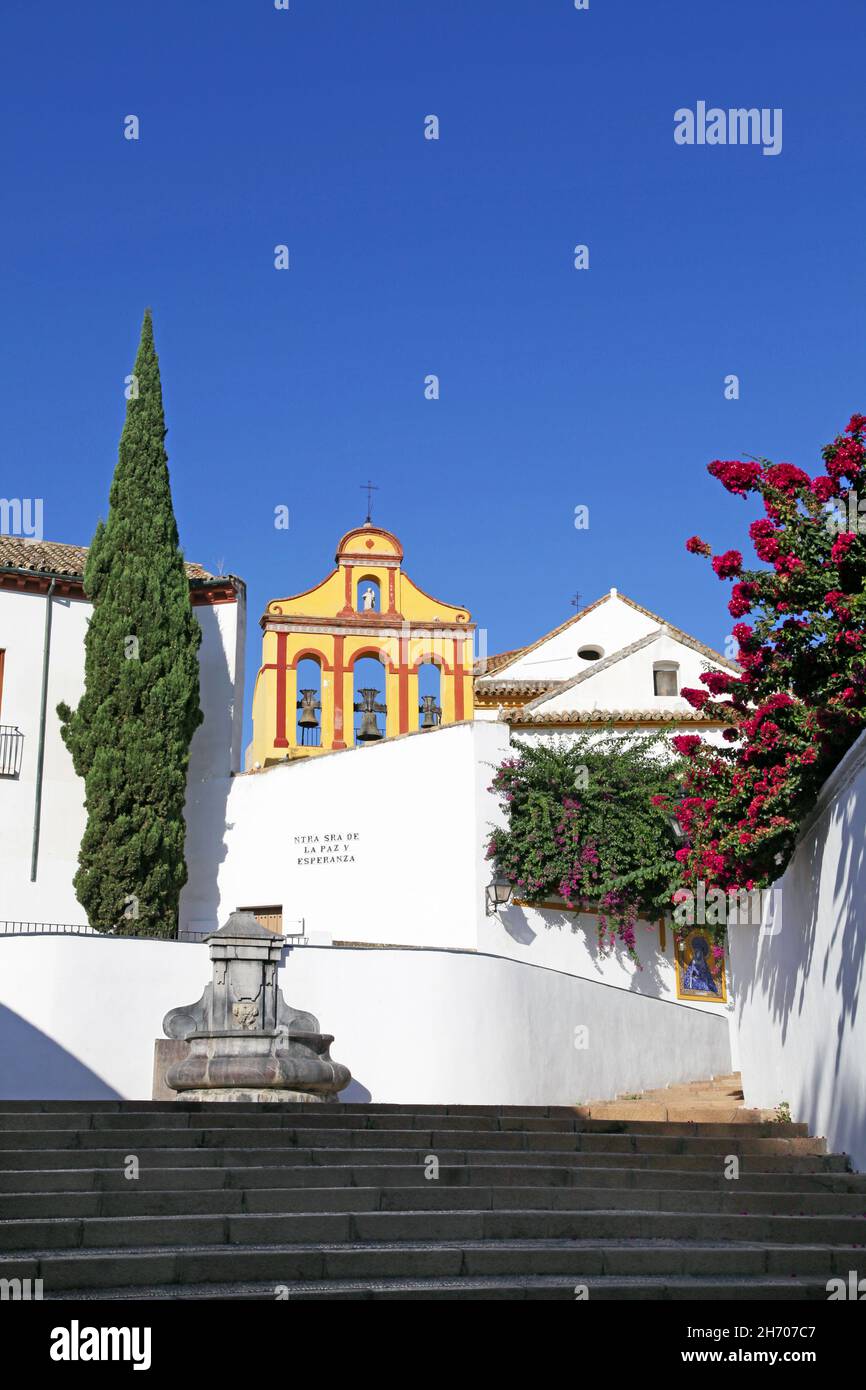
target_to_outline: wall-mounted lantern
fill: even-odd
[[[494,915],[501,907],[506,906],[511,899],[512,891],[512,883],[501,871],[497,869],[492,880],[487,886],[485,891],[486,905],[486,916]]]

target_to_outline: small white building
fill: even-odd
[[[0,537],[0,921],[83,923],[85,918],[72,886],[85,819],[83,782],[74,773],[71,756],[62,741],[56,708],[61,701],[75,708],[84,690],[84,640],[91,609],[82,585],[87,550],[83,547],[6,535]],[[191,600],[203,634],[200,650],[200,700],[205,719],[193,737],[188,783],[191,789],[228,776],[240,766],[243,707],[243,651],[245,628],[245,585],[235,576],[213,576],[197,564],[187,564]]]
[[[699,687],[702,671],[717,670],[738,674],[738,665],[613,588],[609,592],[530,645],[489,658],[475,681],[475,718],[506,722],[520,739],[565,738],[594,726],[641,730],[669,729],[673,732],[699,725],[702,736],[717,741],[724,724],[693,708],[681,694],[682,687]]]

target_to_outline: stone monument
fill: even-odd
[[[164,1080],[182,1101],[313,1102],[333,1097],[351,1081],[349,1069],[330,1058],[329,1049],[334,1037],[320,1032],[318,1020],[311,1014],[293,1009],[286,1002],[277,983],[277,969],[283,947],[282,938],[264,928],[251,913],[234,912],[223,927],[207,938],[214,974],[198,1002],[170,1010],[162,1024],[167,1038],[188,1042],[188,1054],[170,1066]]]

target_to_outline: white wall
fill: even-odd
[[[659,623],[627,604],[612,590],[601,604],[584,617],[574,622],[536,648],[495,672],[491,679],[499,680],[522,679],[568,679],[585,665],[577,656],[578,648],[585,646],[598,646],[605,657],[657,629]]]
[[[618,989],[680,1003],[684,1007],[712,1012],[729,1020],[734,1009],[728,992],[728,1003],[692,1000],[677,1001],[673,929],[669,924],[665,930],[665,945],[662,951],[658,925],[642,921],[637,924],[636,937],[639,962],[635,963],[621,945],[603,952],[599,949],[597,918],[591,915],[512,905],[486,918],[479,936],[479,948],[516,959],[577,975]]]
[[[866,1169],[866,1000],[863,996],[866,955],[866,736],[864,732],[823,788],[813,814],[772,900],[772,913],[762,928],[732,927],[730,954],[746,1103],[769,1108],[788,1101],[794,1120],[807,1122],[815,1133],[826,1136],[830,1149],[848,1152],[858,1169]]]
[[[700,674],[707,669],[722,670],[721,666],[712,663],[699,652],[679,641],[669,634],[662,634],[654,641],[607,667],[592,663],[583,664],[578,660],[572,675],[586,672],[586,678],[563,690],[554,692],[536,708],[538,713],[550,713],[575,710],[648,710],[690,712],[692,708],[682,696],[659,696],[654,693],[654,668],[657,663],[674,662],[678,667],[677,679],[679,687],[701,688]]]
[[[225,782],[225,798],[213,783],[206,785],[192,822],[197,838],[190,837],[190,881],[183,897],[181,929],[208,932],[240,907],[281,906],[287,924],[302,918],[312,939],[479,950],[568,973],[626,991],[677,1002],[671,930],[662,953],[657,926],[639,926],[639,967],[620,949],[604,955],[598,951],[597,923],[593,917],[511,905],[489,917],[485,911],[485,890],[493,871],[485,851],[492,827],[503,820],[502,802],[489,789],[495,770],[511,749],[507,725],[465,723],[353,750],[280,765]],[[335,842],[350,862],[315,863],[329,848],[325,835],[358,835],[358,839]],[[730,1005],[682,1000],[686,1007],[727,1015]],[[307,847],[296,839],[318,834],[320,844]]]
[[[72,887],[85,820],[83,783],[75,775],[71,757],[61,739],[56,707],[61,700],[75,708],[84,690],[84,639],[92,606],[87,601],[53,597],[40,839],[36,882],[30,881],[46,597],[0,589],[0,647],[6,651],[0,723],[17,725],[25,735],[20,777],[0,777],[0,919],[80,923],[87,920]],[[200,649],[201,703],[205,718],[192,741],[189,785],[200,792],[208,781],[239,766],[243,707],[243,647],[245,604],[243,585],[237,602],[193,608],[204,633]]]
[[[37,880],[30,882],[46,597],[0,589],[0,645],[6,652],[0,723],[17,725],[24,734],[23,754],[19,778],[0,778],[0,918],[76,922],[86,920],[72,888],[72,878],[76,870],[78,847],[85,823],[82,782],[75,776],[71,758],[61,740],[56,705],[63,700],[75,708],[84,690],[84,639],[91,609],[88,603],[56,597],[52,598],[52,625],[46,725],[41,826]]]
[[[281,905],[286,922],[304,918],[307,931],[347,940],[401,945],[475,947],[479,905],[483,900],[478,781],[488,782],[508,747],[508,729],[502,726],[466,723],[280,765],[201,788],[188,840],[189,882],[182,901],[181,929],[211,930],[238,907]]]
[[[289,1003],[317,1014],[323,1031],[334,1034],[333,1056],[350,1067],[354,1080],[342,1098],[402,1103],[568,1104],[726,1072],[731,1067],[725,1020],[546,970],[490,956],[444,951],[345,949],[309,946],[287,951],[279,982]],[[150,1098],[154,1043],[167,1009],[197,999],[211,974],[205,945],[108,938],[0,937],[0,1095],[4,1098]],[[588,1028],[588,1048],[575,1048],[575,1028]]]

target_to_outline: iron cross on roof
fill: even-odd
[[[581,592],[577,590],[571,600],[571,606],[578,610],[581,608]]]
[[[378,486],[369,481],[365,484],[361,485],[361,490],[367,491],[367,514],[365,523],[372,523],[372,492],[378,490]]]

